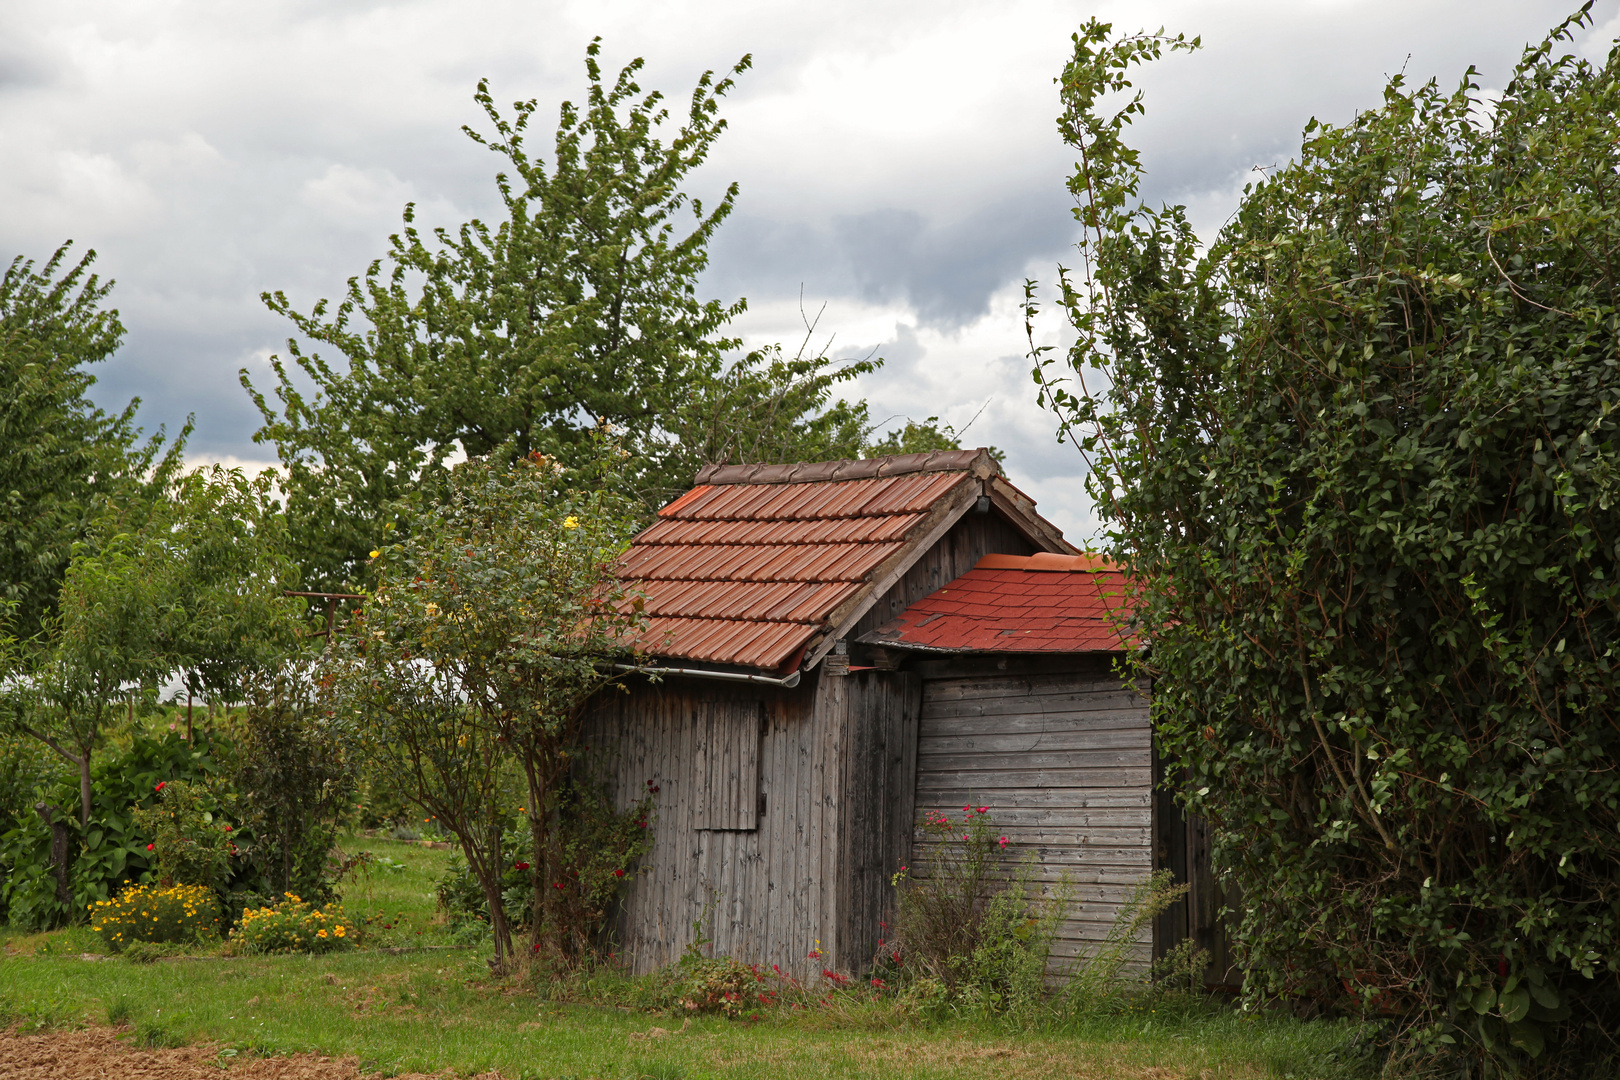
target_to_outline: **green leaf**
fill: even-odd
[[[1529,1009],[1531,1002],[1531,997],[1529,989],[1522,986],[1510,991],[1504,991],[1500,996],[1501,1017],[1511,1025],[1524,1019]]]

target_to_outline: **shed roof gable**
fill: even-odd
[[[941,652],[1083,653],[1124,651],[1136,644],[1125,625],[1133,609],[1125,577],[1117,568],[1096,556],[1044,554],[1028,556],[986,555],[972,570],[912,605],[894,619],[859,639],[864,643],[904,649]]]
[[[1057,530],[1033,514],[1033,504],[1004,481],[990,452],[980,449],[837,462],[709,467],[698,474],[698,485],[659,511],[656,522],[637,536],[621,560],[620,574],[643,592],[649,624],[640,642],[653,655],[778,672],[815,660],[837,631],[853,623],[883,587],[911,564],[986,493],[1041,546],[1067,548]]]

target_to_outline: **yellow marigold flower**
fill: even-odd
[[[340,924],[335,930],[336,936],[340,938],[346,936],[346,928]]]
[[[574,516],[571,515],[564,519],[564,528],[573,529],[578,527],[578,519]]]
[[[326,929],[322,929],[317,932],[317,937],[322,938],[326,938],[328,935]]]

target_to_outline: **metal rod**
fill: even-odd
[[[774,677],[741,673],[724,672],[705,669],[679,668],[646,665],[612,664],[617,671],[665,674],[730,681],[738,681],[777,686],[790,689],[798,685],[802,673],[797,670],[784,677]]]

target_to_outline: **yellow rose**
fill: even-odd
[[[574,516],[571,515],[564,519],[564,528],[573,529],[578,527],[578,519]]]
[[[376,549],[374,549],[369,552],[370,558],[374,559],[380,556],[380,551]]]

